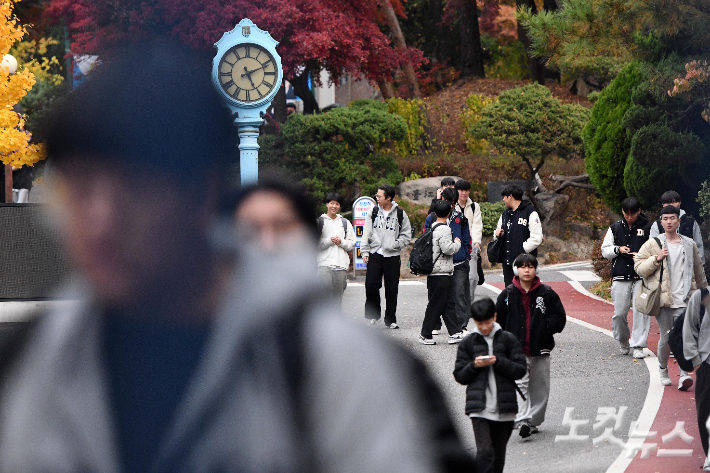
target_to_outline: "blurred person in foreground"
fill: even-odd
[[[460,471],[471,465],[453,429],[440,392],[419,364],[400,347],[332,315],[335,309],[316,300],[318,278],[289,278],[290,262],[231,244],[235,239],[214,230],[224,163],[235,154],[232,119],[211,84],[209,62],[178,46],[159,41],[134,47],[109,57],[101,70],[57,108],[43,135],[55,164],[53,211],[69,257],[77,271],[77,282],[63,293],[79,302],[59,308],[26,326],[1,353],[0,414],[0,471],[45,472],[272,472],[276,471],[401,472]]]

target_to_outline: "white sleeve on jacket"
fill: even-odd
[[[498,239],[495,235],[495,232],[500,229],[502,228],[502,213],[498,220],[497,224],[496,229],[494,232],[493,239],[493,241],[496,241]]]
[[[614,235],[610,226],[604,238],[601,248],[601,252],[603,257],[610,260],[614,259],[618,256],[617,247],[614,240]]]
[[[480,209],[480,205],[474,202],[473,205],[474,208],[472,221],[469,222],[470,228],[469,226],[471,236],[472,244],[481,243],[482,239],[482,233],[483,229],[482,220],[482,214]]]
[[[530,236],[523,244],[523,248],[526,253],[530,253],[534,250],[542,243],[543,237],[541,222],[538,214],[535,210],[529,215],[528,226],[530,232]]]
[[[658,236],[660,233],[658,229],[658,222],[654,220],[651,226],[649,234],[649,238],[653,238]]]
[[[700,229],[696,220],[693,227],[693,239],[697,246],[703,266],[705,263],[705,259],[703,241]]]
[[[353,227],[350,221],[346,219],[343,220],[347,222],[347,227],[346,238],[341,239],[340,247],[347,252],[352,251],[354,247],[355,243],[355,232]]]

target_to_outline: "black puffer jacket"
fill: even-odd
[[[559,297],[549,286],[542,284],[530,293],[531,328],[530,333],[530,356],[538,356],[542,354],[549,354],[555,345],[553,334],[561,332],[564,328],[566,323],[566,313]],[[496,305],[497,320],[503,329],[514,334],[520,343],[525,345],[526,319],[520,290],[511,284],[499,294]]]
[[[515,381],[523,377],[527,369],[527,363],[521,345],[513,334],[499,329],[494,335],[493,344],[493,355],[497,357],[493,366],[496,382],[498,411],[502,414],[518,412]],[[467,385],[465,413],[469,414],[484,411],[486,404],[486,389],[488,384],[489,374],[488,367],[478,368],[474,366],[475,357],[489,354],[488,344],[480,333],[472,332],[469,336],[463,339],[458,348],[457,357],[453,374],[456,381],[463,385]]]

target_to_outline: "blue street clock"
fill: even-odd
[[[244,19],[232,30],[225,33],[215,45],[217,53],[213,60],[212,79],[215,86],[234,115],[234,123],[239,127],[240,145],[240,164],[242,184],[258,181],[258,143],[259,127],[263,122],[263,116],[281,86],[283,75],[280,58],[275,49],[278,44],[269,33],[260,29],[250,19]]]

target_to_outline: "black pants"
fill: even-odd
[[[511,265],[507,265],[506,263],[502,263],[504,280],[504,283],[506,287],[512,283],[514,277],[513,266]]]
[[[369,260],[367,266],[365,285],[366,296],[365,309],[365,318],[379,320],[381,316],[381,303],[380,290],[384,276],[386,307],[384,321],[387,326],[396,322],[396,312],[400,271],[400,256],[386,257],[376,253],[369,255]]]
[[[505,459],[507,444],[513,429],[514,421],[501,422],[493,421],[484,418],[472,417],[471,419],[474,432],[477,450],[476,457],[477,473],[502,473],[504,469]]]
[[[706,427],[706,423],[710,414],[710,365],[704,362],[696,369],[696,378],[695,397],[698,426],[702,447],[706,456],[708,455],[708,432]]]
[[[432,331],[439,323],[440,318],[442,316],[450,336],[461,331],[461,327],[456,315],[455,304],[455,296],[453,284],[453,276],[427,276],[428,302],[425,312],[425,315],[421,331],[421,335],[429,340],[432,336]]]

